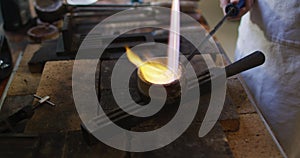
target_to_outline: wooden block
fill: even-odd
[[[254,105],[250,102],[246,93],[241,83],[237,77],[233,77],[228,80],[228,92],[232,99],[233,104],[237,107],[237,111],[240,117],[240,126],[238,131],[232,132],[226,132],[227,137],[234,156],[238,158],[241,157],[276,157],[281,158],[282,156],[272,138],[262,122],[260,118],[256,112]]]
[[[219,119],[220,122],[222,126],[224,131],[230,131],[232,132],[237,131],[239,130],[240,122],[240,118],[238,113],[236,109],[236,105],[233,104],[232,101],[231,97],[228,95],[226,95],[225,101],[224,105],[223,110]]]
[[[228,85],[228,93],[232,99],[233,104],[235,105],[239,114],[245,114],[256,113],[256,111],[254,107],[251,102],[250,102],[248,97],[241,83],[237,77],[232,77],[234,78],[230,78],[227,83]]]
[[[228,140],[228,142],[231,148],[234,155],[234,157],[238,158],[247,157],[269,157],[280,158],[282,157],[276,145],[273,141],[270,135],[261,121],[261,120],[258,115],[254,113],[255,114],[245,114],[241,115],[240,120],[240,128],[238,132],[228,132],[226,133]]]
[[[25,95],[31,94],[35,94],[40,80],[41,74],[33,74],[25,72],[17,72],[10,87],[8,92],[8,96]]]
[[[37,91],[37,95],[42,96],[50,96],[52,102],[56,104],[56,107],[51,107],[46,104],[37,109],[35,113],[31,119],[28,123],[26,127],[25,132],[32,133],[39,132],[37,133],[54,132],[65,132],[69,131],[80,130],[81,121],[77,112],[74,102],[72,91],[72,76],[74,61],[70,60],[71,61],[59,61],[47,62],[45,66],[41,80]],[[86,70],[90,68],[92,63],[98,60],[81,60],[77,62],[82,62],[82,67],[78,67],[79,76],[89,75]],[[80,78],[73,80],[73,84],[85,84],[84,78]],[[86,109],[90,112],[96,113],[95,107],[89,108],[88,104]],[[86,89],[82,89],[83,94],[87,94],[86,92],[91,90],[86,88]],[[99,79],[95,78],[96,82]]]
[[[41,46],[37,45],[28,45],[24,53],[24,55],[21,62],[19,67],[12,82],[7,95],[9,96],[22,95],[35,94],[40,80],[41,74],[33,74],[30,72],[27,64],[30,59],[36,50]]]
[[[31,132],[35,133],[46,132],[57,132],[80,129],[80,120],[76,111],[73,100],[72,93],[72,71],[73,61],[64,61],[60,62],[50,62],[46,64],[44,73],[43,73],[39,87],[36,94],[43,97],[47,95],[51,97],[51,101],[57,105],[56,107],[51,107],[48,105],[44,105],[37,109],[34,115],[28,123],[25,132]]]

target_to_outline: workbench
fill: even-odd
[[[186,157],[184,156],[194,157],[281,157],[279,152],[271,137],[265,128],[248,97],[238,77],[229,78],[225,106],[219,121],[208,135],[202,138],[198,138],[197,133],[201,123],[199,122],[190,127],[188,131],[181,137],[174,142],[164,148],[149,152],[143,153],[133,153],[116,150],[100,142],[91,146],[83,138],[80,126],[81,122],[75,107],[72,92],[72,72],[74,61],[61,59],[44,63],[42,73],[31,73],[29,68],[28,63],[41,46],[40,44],[28,44],[24,52],[23,58],[10,86],[5,102],[1,111],[1,116],[6,116],[16,111],[22,107],[33,102],[32,94],[36,94],[40,96],[50,96],[52,100],[58,107],[52,107],[45,105],[38,108],[32,118],[26,122],[23,134],[7,134],[1,136],[0,147],[0,151],[1,155],[9,156],[30,157],[132,157]],[[114,61],[107,61],[101,64],[101,68],[110,69]],[[147,122],[135,127],[136,130],[149,127],[151,123]],[[88,66],[89,60],[82,60],[88,64],[84,64]],[[81,72],[84,76],[84,67]],[[9,148],[3,148],[9,144]]]

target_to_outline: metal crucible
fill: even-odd
[[[179,67],[177,74],[174,78],[170,80],[170,82],[165,83],[149,81],[144,77],[144,73],[141,69],[142,66],[138,68],[137,73],[138,78],[137,79],[138,89],[142,96],[147,98],[156,99],[164,99],[165,97],[164,93],[166,93],[166,103],[170,103],[175,101],[179,98],[181,97],[182,93],[185,89],[186,84],[186,80],[184,76],[184,69],[180,64]],[[154,58],[145,62],[144,64],[155,63],[155,62],[167,66],[167,57],[157,57],[159,58]],[[152,88],[154,89],[153,93],[150,93],[150,92]]]

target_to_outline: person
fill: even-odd
[[[293,158],[300,158],[300,0],[294,0],[283,1],[273,0],[246,0],[246,5],[240,11],[239,15],[232,20],[241,18],[235,58],[237,60],[256,50],[260,50],[265,53],[266,59],[265,63],[261,66],[242,73],[242,77],[253,96],[257,105],[271,128],[287,156]],[[220,6],[224,9],[228,3],[238,3],[239,0],[220,0]]]

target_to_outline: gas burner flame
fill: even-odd
[[[127,47],[125,47],[127,56],[130,62],[137,66],[141,74],[141,76],[144,80],[153,84],[158,84],[162,85],[171,83],[176,80],[179,79],[180,75],[181,74],[177,71],[178,72],[173,71],[166,65],[160,62],[150,60],[144,61],[129,48]]]

